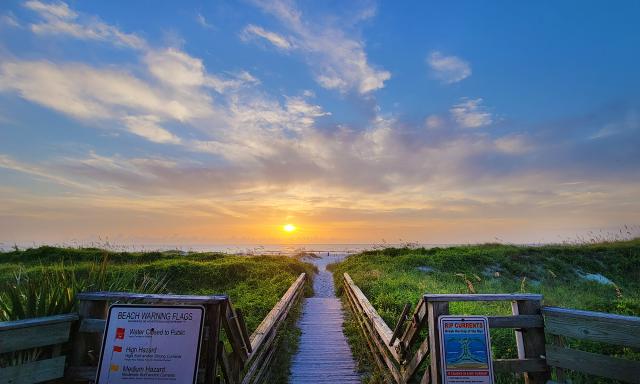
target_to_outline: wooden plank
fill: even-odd
[[[524,359],[497,359],[493,361],[494,371],[499,372],[513,373],[534,372],[546,372],[548,368],[545,359],[539,358],[526,358]]]
[[[401,374],[392,361],[387,355],[389,349],[381,343],[369,319],[363,309],[362,304],[357,298],[353,289],[354,285],[349,285],[345,280],[345,291],[349,293],[355,313],[369,347],[379,366],[380,370],[386,378],[391,378],[397,383],[403,383]]]
[[[244,341],[242,337],[239,323],[237,319],[237,316],[230,300],[227,305],[222,308],[222,323],[225,329],[226,334],[234,352],[241,361],[242,365],[247,360],[249,355],[247,346],[245,346]]]
[[[428,365],[426,368],[424,373],[420,381],[420,384],[430,384],[431,382],[431,367]]]
[[[252,353],[252,349],[250,339],[247,328],[243,313],[240,309],[236,309],[236,311],[238,322],[240,327],[241,333],[244,343],[248,349],[248,353]]]
[[[290,301],[291,301],[298,290],[302,289],[304,282],[306,278],[306,274],[302,273],[294,283],[289,288],[278,303],[274,306],[267,316],[263,320],[250,337],[252,351],[257,351],[260,347],[273,326],[282,316]]]
[[[449,302],[445,301],[428,301],[427,303],[429,340],[430,340],[430,350],[431,360],[430,365],[431,379],[431,383],[436,384],[440,384],[443,382],[441,369],[440,368],[441,360],[441,355],[439,333],[439,323],[438,319],[440,315],[449,315]]]
[[[223,374],[226,383],[234,384],[237,382],[235,377],[232,371],[232,366],[231,368],[230,363],[227,358],[224,346],[224,342],[220,341],[218,347],[218,358]]]
[[[519,359],[525,359],[524,342],[522,331],[522,329],[515,329],[514,334],[516,341],[517,355]],[[517,317],[519,313],[518,302],[516,301],[512,301],[511,304],[512,314]]]
[[[44,317],[40,317],[21,320],[0,322],[0,333],[11,330],[16,329],[26,328],[34,326],[40,326],[52,324],[72,322],[76,321],[80,318],[77,313],[70,313],[68,314],[64,314]]]
[[[0,368],[0,384],[28,384],[41,382],[61,378],[64,376],[65,356],[58,356],[50,359],[35,361],[15,366]]]
[[[403,380],[406,384],[413,376],[413,375],[423,360],[429,353],[429,338],[425,337],[418,349],[417,349],[409,363],[401,368],[401,373],[403,377]]]
[[[467,301],[529,301],[527,300],[536,301],[542,301],[542,295],[536,294],[426,294],[422,297],[428,302],[438,302],[436,301],[444,302]]]
[[[348,300],[352,309],[353,314],[362,332],[362,334],[367,343],[369,347],[370,352],[380,371],[381,372],[385,372],[385,365],[376,348],[373,343],[369,334],[364,324],[365,318],[361,312],[361,308],[359,308],[351,290],[349,286],[345,283],[344,285]]]
[[[373,307],[369,301],[347,273],[344,273],[344,280],[347,286],[349,285],[355,298],[359,303],[364,313],[372,325],[378,336],[398,363],[402,363],[404,359],[400,352],[401,350],[400,341],[396,340],[393,344],[391,341],[393,333],[391,330]]]
[[[488,316],[489,324],[490,328],[544,328],[544,321],[542,315],[516,315],[514,316]]]
[[[106,324],[106,319],[101,319],[85,318],[81,320],[79,329],[78,330],[79,332],[88,333],[98,333],[103,334],[105,330]]]
[[[405,331],[401,338],[402,342],[406,345],[412,345],[426,321],[426,316],[427,310],[426,301],[422,298],[419,302],[412,316],[412,320],[410,325]]]
[[[394,362],[385,352],[389,352],[389,348],[385,343],[380,341],[380,339],[377,335],[374,325],[367,320],[371,320],[367,317],[365,317],[363,322],[368,331],[368,335],[374,344],[377,348],[380,356],[387,367],[388,370],[391,374],[397,383],[402,383],[402,377],[398,369],[395,365]]]
[[[631,347],[636,348],[640,348],[640,317],[624,316],[598,312],[594,312],[561,308],[546,307],[542,310],[545,317],[545,329],[547,333],[581,339]]]
[[[71,358],[71,364],[74,366],[82,366],[97,365],[98,356],[94,354],[90,354],[90,350],[97,351],[101,350],[102,335],[98,334],[91,334],[79,332],[74,332],[73,337],[73,342]],[[106,319],[108,310],[107,302],[98,300],[92,301],[81,300],[79,303],[79,316],[81,321],[88,318]]]
[[[65,378],[68,381],[76,381],[80,380],[93,381],[96,379],[97,371],[97,367],[91,366],[72,366],[66,369]]]
[[[565,382],[566,380],[566,376],[565,371],[564,369],[559,367],[555,367],[555,373],[556,377],[559,382]],[[559,335],[552,335],[552,343],[557,346],[560,347],[564,347],[565,345],[563,337]]]
[[[598,376],[614,379],[630,383],[640,383],[640,362],[634,361],[567,348],[560,347],[553,345],[547,345],[547,363],[550,365]]]
[[[68,342],[69,338],[71,322],[59,322],[38,326],[31,326],[24,328],[14,328],[0,333],[0,353],[11,352],[33,348]]]
[[[145,294],[126,292],[84,292],[76,295],[78,300],[91,301],[141,301],[149,303],[162,303],[209,304],[223,302],[228,300],[228,296],[224,295],[185,295],[163,294]]]
[[[251,352],[246,363],[250,362],[250,366],[246,371],[242,379],[242,383],[256,382],[258,376],[266,372],[261,368],[266,365],[270,364],[274,349],[273,344],[276,338],[278,332],[293,306],[297,303],[302,295],[306,278],[306,274],[302,273],[294,283],[289,288],[278,303],[274,306],[270,312],[261,323],[254,333],[249,337]]]
[[[544,329],[540,328],[524,328],[519,331],[521,335],[522,339],[517,341],[522,343],[522,348],[519,348],[519,359],[537,359],[544,358],[546,354],[545,349],[545,338]],[[526,300],[516,301],[516,303],[513,307],[515,315],[541,315],[541,301]],[[550,372],[547,367],[544,371],[524,372],[525,384],[543,384],[550,379]],[[522,356],[521,351],[524,352]]]
[[[205,384],[215,384],[217,379],[217,373],[218,353],[221,324],[221,307],[227,304],[224,303],[218,303],[214,304],[206,304],[207,312],[205,318],[208,324],[209,334],[207,340],[203,344],[207,346],[206,350],[202,354],[202,358],[205,363],[205,370],[204,378]]]
[[[394,342],[399,335],[402,330],[404,323],[406,322],[408,313],[410,309],[410,305],[408,302],[404,307],[399,317],[395,328],[392,335],[391,340],[388,345],[393,347]],[[399,344],[402,345],[402,343]]]
[[[263,362],[260,367],[260,368],[255,377],[255,383],[264,383],[268,374],[270,370],[270,365],[274,355],[275,355],[276,348],[270,348]]]
[[[281,321],[275,323],[263,340],[259,351],[253,350],[250,358],[251,364],[246,371],[242,381],[243,384],[247,384],[253,382],[257,382],[258,376],[260,373],[260,367],[269,364],[270,360],[267,360],[275,348],[273,348],[273,344],[276,338],[279,329],[283,322],[284,318],[281,318]],[[298,301],[302,294],[302,285],[294,294],[288,305],[284,309],[283,314],[289,315],[288,314],[290,310]]]
[[[265,356],[274,348],[271,348],[272,344],[277,334],[273,331],[265,341],[261,349],[252,359],[251,364],[246,371],[242,381],[243,384],[248,384],[255,381],[256,376],[265,359]]]

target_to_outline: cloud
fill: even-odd
[[[195,18],[197,23],[201,26],[206,29],[209,29],[213,28],[213,25],[209,24],[204,16],[200,13],[198,13]]]
[[[436,115],[429,115],[425,120],[425,126],[429,129],[436,129],[441,127],[444,125],[444,121],[440,116]]]
[[[463,98],[460,103],[453,106],[450,111],[455,121],[463,128],[479,128],[491,124],[493,120],[491,113],[486,111],[486,109],[482,104],[484,99],[480,98],[474,99]]]
[[[316,81],[323,87],[329,89],[335,89],[343,93],[351,91],[364,95],[384,87],[384,83],[391,78],[391,72],[374,68],[369,62],[364,49],[364,42],[357,38],[347,35],[345,31],[334,25],[320,25],[312,20],[303,19],[302,13],[294,7],[292,3],[277,0],[258,1],[259,6],[266,12],[270,13],[282,23],[283,27],[290,31],[291,37],[287,39],[289,45],[282,41],[280,48],[291,46],[289,49],[303,53],[314,74]],[[274,41],[270,40],[273,44],[278,45]]]
[[[600,119],[578,118],[571,124],[559,122],[519,132],[517,121],[507,135],[496,130],[464,129],[486,126],[495,120],[481,99],[461,99],[448,111],[440,111],[413,122],[377,107],[369,120],[353,124],[337,121],[310,91],[292,95],[272,94],[256,85],[260,82],[245,70],[210,74],[203,60],[177,48],[155,48],[146,43],[135,52],[137,61],[118,66],[10,58],[0,63],[0,90],[81,121],[82,125],[125,132],[158,145],[129,148],[113,145],[48,153],[46,158],[29,165],[6,155],[0,156],[0,167],[67,187],[54,209],[65,210],[79,202],[93,210],[132,210],[150,215],[189,216],[188,225],[194,217],[268,218],[276,221],[289,214],[320,219],[346,220],[358,228],[397,220],[399,225],[422,229],[442,224],[438,220],[466,220],[468,231],[478,226],[472,220],[495,221],[510,219],[528,221],[541,212],[588,211],[600,216],[612,207],[631,216],[639,211],[637,202],[640,154],[637,113],[598,113]],[[305,54],[319,84],[345,92],[370,92],[383,86],[377,71],[369,63],[360,40],[331,25],[320,27],[287,3],[270,2],[263,5],[284,24],[293,51]],[[37,3],[33,6],[53,20],[80,20],[74,11],[61,3]],[[41,212],[42,204],[33,199],[30,204],[20,202],[2,210]],[[598,137],[585,135],[585,126]]]
[[[260,82],[245,70],[230,78],[225,78],[206,73],[205,67],[201,59],[193,57],[184,52],[174,48],[169,48],[162,50],[150,50],[145,56],[144,60],[153,76],[160,81],[176,89],[186,88],[191,89],[201,87],[211,88],[220,93],[223,93],[230,89],[236,89],[245,86],[259,83]]]
[[[427,62],[432,72],[433,76],[445,84],[450,84],[459,82],[472,75],[471,67],[469,63],[455,56],[447,56],[438,51],[433,51],[427,58]]]
[[[9,11],[8,13],[0,15],[0,27],[2,26],[6,26],[14,28],[20,28],[21,26],[20,24],[13,13]]]
[[[513,134],[496,139],[494,142],[498,150],[504,153],[517,155],[526,153],[534,149],[534,148],[525,135],[519,134]]]
[[[261,27],[250,24],[244,28],[240,36],[243,41],[248,41],[256,37],[262,38],[269,42],[278,48],[285,50],[293,49],[292,43],[286,38],[274,32],[268,31]]]
[[[8,169],[17,172],[19,172],[33,176],[41,180],[48,180],[58,184],[76,189],[86,189],[87,187],[70,179],[52,173],[50,169],[46,168],[42,168],[38,166],[21,162],[7,155],[0,154],[0,168]]]
[[[178,144],[182,141],[170,132],[159,125],[158,119],[153,116],[128,116],[124,118],[125,124],[132,133],[147,139],[150,141],[157,143],[165,143]]]
[[[31,0],[24,3],[25,7],[37,13],[43,20],[38,23],[31,24],[30,27],[34,33],[44,35],[64,35],[83,40],[91,40],[107,42],[117,45],[138,49],[144,49],[146,46],[145,40],[136,35],[124,33],[117,28],[107,24],[94,17],[86,17],[77,13],[68,7],[66,3],[60,2],[46,3],[36,0]]]
[[[46,61],[23,61],[15,60],[3,62],[0,66],[0,89],[14,91],[18,93],[24,98],[74,117],[83,119],[102,118],[112,118],[133,112],[144,112],[181,121],[206,116],[211,110],[206,99],[198,99],[204,95],[182,93],[178,94],[166,91],[149,84],[124,71],[108,69],[99,69],[78,63],[56,64]]]

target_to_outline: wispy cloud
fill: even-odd
[[[258,1],[259,6],[265,11],[275,16],[292,35],[287,39],[289,46],[284,41],[268,39],[275,45],[283,49],[285,45],[303,53],[314,74],[316,80],[323,88],[334,89],[344,92],[354,91],[360,94],[366,94],[384,87],[384,83],[391,78],[391,73],[385,70],[377,69],[370,64],[366,53],[364,49],[365,45],[361,39],[349,35],[337,25],[322,25],[316,20],[304,19],[302,14],[292,3],[279,0]],[[260,30],[268,35],[272,32]],[[367,18],[372,15],[367,12]]]
[[[156,143],[165,143],[178,144],[182,141],[170,132],[159,125],[159,119],[153,116],[128,116],[124,118],[125,124],[132,133]]]
[[[433,51],[427,58],[427,62],[434,77],[443,83],[450,84],[459,82],[471,76],[472,72],[470,64],[458,57],[452,55],[448,56],[438,51]]]
[[[60,2],[46,3],[36,0],[30,0],[24,3],[25,7],[35,12],[42,18],[41,22],[30,25],[31,30],[35,33],[45,35],[64,35],[73,37],[78,39],[102,41],[137,49],[146,48],[145,40],[134,34],[124,33],[117,28],[105,23],[94,17],[88,17],[81,15],[70,9],[66,3]]]
[[[491,113],[487,111],[483,104],[483,99],[481,98],[473,99],[463,98],[460,103],[453,106],[450,111],[454,119],[461,127],[468,128],[479,128],[490,124],[494,121]]]
[[[212,26],[206,19],[202,13],[197,13],[197,14],[195,17],[196,22],[201,26],[206,29],[210,29],[213,28],[213,24]]]
[[[268,31],[258,26],[250,24],[244,28],[240,36],[243,41],[248,41],[257,37],[264,39],[278,48],[285,50],[293,49],[292,43],[286,38],[274,32]]]
[[[20,24],[13,13],[9,11],[10,12],[0,15],[0,27],[5,26],[14,28],[18,28],[22,26]]]
[[[349,223],[371,241],[371,230],[381,222],[417,232],[454,230],[469,233],[478,227],[479,219],[490,232],[519,221],[525,228],[535,215],[566,210],[593,212],[594,221],[613,210],[634,220],[640,207],[634,198],[640,193],[638,166],[640,158],[637,114],[606,115],[595,123],[587,118],[577,119],[573,129],[563,122],[520,132],[516,121],[510,131],[474,129],[490,125],[496,118],[481,98],[459,100],[450,108],[411,120],[376,106],[371,116],[353,123],[338,121],[343,112],[327,110],[325,95],[297,89],[293,96],[264,88],[253,75],[241,68],[214,73],[203,58],[178,47],[158,47],[138,36],[140,44],[130,45],[116,36],[131,35],[109,24],[98,36],[88,32],[96,29],[96,17],[79,14],[65,4],[31,1],[26,6],[38,14],[44,29],[32,26],[34,34],[54,42],[53,35],[94,42],[96,51],[105,43],[136,48],[126,55],[130,60],[108,57],[102,64],[37,59],[37,51],[25,57],[6,57],[0,64],[0,92],[23,99],[82,122],[73,128],[89,127],[121,133],[134,141],[135,150],[117,145],[79,145],[72,150],[58,149],[28,162],[0,154],[2,173],[18,172],[37,181],[65,187],[57,197],[47,191],[46,200],[26,197],[19,185],[11,191],[0,185],[1,213],[10,212],[12,220],[0,220],[0,233],[7,234],[25,211],[39,219],[22,223],[27,228],[43,224],[49,210],[63,211],[76,232],[97,230],[77,224],[92,213],[109,228],[135,213],[171,233],[180,226],[190,233],[196,226],[205,242],[236,223],[243,231],[292,214],[340,227]],[[263,39],[280,50],[304,55],[318,83],[326,88],[366,95],[383,87],[391,74],[370,64],[363,39],[337,19],[325,24],[318,16],[306,17],[289,2],[270,1],[259,4],[282,23],[281,35],[249,24],[246,38]],[[450,76],[440,81],[459,79],[466,71],[451,71],[440,63]],[[145,226],[127,221],[124,231],[134,233]],[[222,224],[212,231],[211,216]],[[589,137],[582,128],[587,123],[594,135]],[[354,19],[373,17],[368,10]],[[350,231],[348,241],[356,239]],[[440,62],[452,57],[442,55]]]

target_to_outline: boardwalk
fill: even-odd
[[[343,316],[341,302],[335,295],[332,274],[325,269],[327,264],[338,260],[340,256],[334,255],[312,260],[314,264],[318,266],[319,272],[314,281],[314,297],[307,298],[303,306],[303,314],[298,324],[302,331],[298,353],[293,357],[292,368],[292,374],[290,380],[291,384],[304,383],[360,383],[360,378],[356,371],[356,366],[350,349],[342,330]]]

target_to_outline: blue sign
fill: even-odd
[[[452,383],[479,384],[493,384],[494,381],[488,320],[485,316],[447,316],[439,317],[439,326],[441,357],[441,371],[444,384]]]

